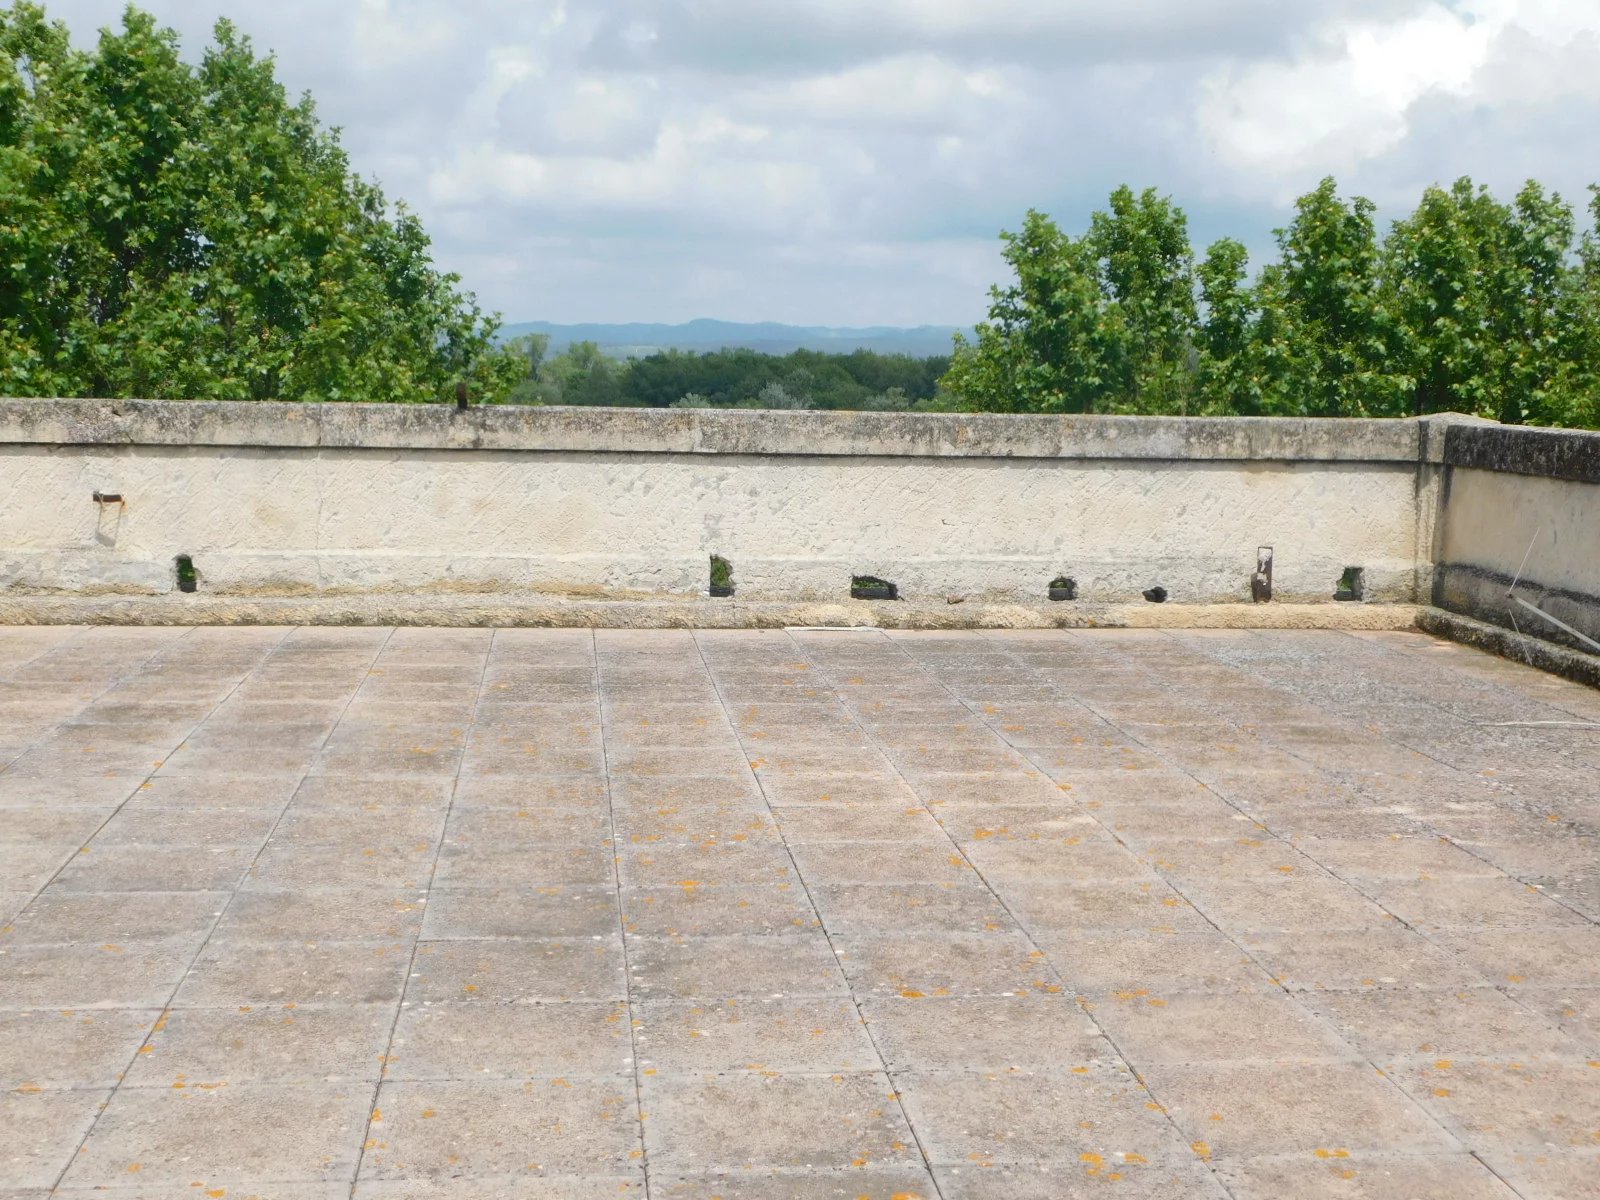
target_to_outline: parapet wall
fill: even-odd
[[[1432,601],[1439,607],[1593,654],[1600,644],[1600,434],[1484,425],[1455,425],[1447,429]]]
[[[1041,603],[1054,576],[1072,578],[1080,603],[1136,603],[1157,587],[1175,604],[1249,602],[1259,547],[1272,547],[1275,603],[1331,602],[1348,568],[1360,570],[1365,600],[1414,602],[1429,595],[1444,418],[1401,421],[998,416],[634,410],[70,401],[0,401],[0,588],[11,593],[138,595],[173,591],[177,556],[191,558],[203,593],[244,597],[405,593],[533,593],[600,598],[704,595],[713,553],[731,561],[737,601],[842,601],[855,574],[891,580],[906,600]]]

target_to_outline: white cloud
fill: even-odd
[[[1197,241],[1228,233],[1260,246],[1295,196],[1325,174],[1390,206],[1412,203],[1420,186],[1469,172],[1505,190],[1532,174],[1576,194],[1600,153],[1600,2],[1586,0],[640,0],[231,0],[229,16],[277,59],[290,91],[310,88],[326,121],[341,126],[355,167],[413,203],[434,235],[438,259],[511,319],[679,320],[701,315],[845,323],[972,321],[984,312],[987,285],[1003,273],[995,234],[1035,206],[1078,228],[1118,183],[1160,187],[1189,209]],[[222,0],[141,0],[199,53]],[[83,42],[118,17],[124,0],[46,0]]]

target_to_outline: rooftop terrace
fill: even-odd
[[[1600,693],[1423,634],[1266,631],[719,632],[381,628],[53,628],[0,629],[0,1198],[456,1200],[650,1198],[1011,1200],[1343,1197],[1560,1198],[1595,1195],[1600,1151]]]

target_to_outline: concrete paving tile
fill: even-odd
[[[1569,987],[1565,988],[1538,988],[1514,987],[1506,990],[1514,1000],[1553,1024],[1581,1048],[1584,1055],[1600,1058],[1600,988]]]
[[[608,802],[606,780],[585,775],[549,777],[470,776],[462,775],[455,787],[453,808],[457,810],[480,808],[510,808],[515,810],[544,807],[570,808],[577,807],[593,807],[604,811]]]
[[[1197,933],[1148,933],[1127,931],[1041,930],[1033,934],[1037,944],[1046,951],[1063,982],[1073,990],[1097,998],[1111,992],[1147,988],[1159,996],[1175,992],[1213,992],[1231,994],[1245,991],[1276,990],[1271,978],[1239,945],[1213,931]]]
[[[1491,982],[1516,985],[1541,986],[1574,985],[1600,987],[1600,928],[1591,925],[1556,928],[1460,928],[1440,930],[1432,935],[1434,941],[1482,973]]]
[[[9,934],[14,930],[10,923],[16,915],[23,911],[34,898],[33,892],[20,892],[0,891],[0,939]]]
[[[382,845],[415,847],[417,843],[437,844],[445,824],[446,806],[443,801],[433,803],[369,801],[365,803],[331,806],[325,803],[302,803],[298,799],[287,808],[272,833],[270,846],[275,850],[298,845],[312,846],[352,843],[365,847]]]
[[[100,808],[68,808],[59,806],[7,807],[0,829],[6,847],[34,845],[63,846],[75,850],[88,841],[117,810],[113,805]]]
[[[980,881],[964,857],[948,839],[940,837],[926,842],[817,842],[790,847],[795,863],[808,886],[832,886],[854,884],[934,883],[948,882],[976,884]]]
[[[280,889],[306,887],[367,887],[406,890],[426,888],[433,870],[438,844],[422,840],[400,843],[387,840],[367,842],[352,840],[331,844],[306,844],[269,842],[250,866],[241,886],[246,889]]]
[[[203,775],[174,776],[159,773],[128,791],[123,814],[129,814],[146,807],[204,809],[263,808],[276,815],[294,795],[300,780],[298,776],[274,776],[256,777],[228,772]]]
[[[1559,1031],[1555,1023],[1494,989],[1483,987],[1448,991],[1373,990],[1357,992],[1325,992],[1306,995],[1305,1005],[1322,1016],[1365,1055],[1377,1063],[1410,1055],[1443,1057],[1578,1055],[1582,1047]]]
[[[995,887],[1008,880],[1058,880],[1077,883],[1149,880],[1151,870],[1129,850],[1105,835],[1075,833],[1064,836],[1035,838],[999,835],[963,843],[962,849],[977,870]]]
[[[1515,1200],[1516,1194],[1479,1160],[1465,1153],[1405,1157],[1367,1154],[1340,1156],[1242,1159],[1222,1163],[1218,1169],[1236,1200],[1277,1200],[1289,1196],[1311,1200],[1390,1200],[1399,1196],[1411,1200]]]
[[[1483,1156],[1484,1161],[1515,1190],[1515,1194],[1524,1200],[1593,1200],[1600,1195],[1600,1153],[1591,1150],[1568,1152],[1533,1151],[1524,1153],[1488,1154]]]
[[[1065,991],[1043,952],[1021,933],[998,932],[978,934],[926,933],[834,938],[839,957],[854,994],[894,995],[909,998],[980,995],[1060,994]]]
[[[1330,877],[1309,872],[1298,872],[1275,879],[1233,879],[1211,876],[1184,881],[1184,893],[1206,918],[1226,933],[1381,928],[1394,923],[1394,916],[1355,888]]]
[[[974,932],[1013,930],[1017,925],[992,891],[978,883],[943,882],[939,883],[866,884],[812,887],[811,893],[825,927],[835,937],[880,933],[884,930]]]
[[[103,1089],[0,1093],[0,1127],[5,1130],[4,1146],[0,1146],[0,1177],[8,1187],[50,1189],[73,1157],[110,1094]]]
[[[1228,995],[1183,993],[1162,994],[1148,987],[1115,991],[1088,1003],[1089,1011],[1129,1062],[1140,1068],[1153,1063],[1193,1063],[1259,1059],[1290,1063],[1355,1059],[1355,1051],[1326,1024],[1292,998],[1278,991]]]
[[[664,1175],[651,1171],[650,1195],[668,1200],[790,1200],[934,1200],[939,1196],[933,1181],[923,1168],[910,1166],[881,1169],[871,1166],[850,1166],[828,1170],[776,1169]]]
[[[622,886],[632,888],[679,886],[750,885],[793,883],[796,879],[788,851],[782,846],[740,844],[680,845],[662,843],[643,847],[622,847],[618,861]]]
[[[256,848],[241,846],[100,845],[97,839],[69,860],[52,883],[52,889],[74,892],[199,892],[224,891],[236,886],[256,857]]]
[[[679,938],[669,939],[634,937],[628,939],[630,992],[636,1000],[688,999],[770,998],[778,996],[820,996],[844,994],[848,988],[827,940],[818,931],[810,934]]]
[[[415,936],[422,923],[424,911],[423,893],[418,890],[357,887],[294,889],[261,887],[234,893],[212,935],[212,945],[234,942],[281,942],[304,943],[350,939],[389,942]]]
[[[173,1000],[173,1006],[183,1008],[321,1004],[356,1004],[398,1002],[412,950],[407,943],[396,941],[273,943],[211,941],[195,961]]]
[[[1396,924],[1392,927],[1347,931],[1299,930],[1291,934],[1255,933],[1241,935],[1241,942],[1285,989],[1296,991],[1385,988],[1457,989],[1474,987],[1484,982],[1484,977],[1465,962],[1424,937]]]
[[[162,1008],[172,994],[194,954],[194,947],[172,942],[150,944],[130,942],[95,945],[21,945],[0,949],[0,1009],[35,1009]]]
[[[316,1007],[176,1010],[164,1015],[128,1070],[124,1086],[181,1088],[252,1083],[333,1083],[377,1079],[393,1021],[392,1005],[362,1005]]]
[[[764,771],[759,774],[761,793],[773,807],[826,806],[890,806],[901,810],[919,805],[918,795],[898,778],[887,776],[854,776],[834,773],[786,774]]]
[[[453,809],[445,835],[446,846],[504,847],[532,845],[600,845],[610,834],[610,819],[604,810],[587,806],[576,808],[474,809]]]
[[[1351,839],[1325,838],[1307,838],[1298,843],[1299,849],[1309,857],[1347,879],[1389,879],[1501,877],[1503,873],[1499,868],[1440,837],[1431,835],[1406,836],[1392,835],[1387,837]]]
[[[1455,1060],[1444,1058],[1393,1069],[1394,1078],[1472,1150],[1501,1153],[1576,1150],[1594,1151],[1600,1132],[1600,1069],[1582,1061]]]
[[[803,1168],[838,1169],[868,1163],[879,1169],[918,1163],[914,1140],[894,1098],[895,1089],[884,1074],[821,1075],[656,1076],[644,1079],[643,1101],[648,1161],[652,1171],[701,1173],[721,1169]]]
[[[904,1073],[894,1078],[922,1146],[934,1163],[973,1166],[1044,1163],[1079,1164],[1096,1161],[1117,1162],[1132,1154],[1156,1164],[1189,1158],[1183,1143],[1136,1078],[1125,1067],[1096,1062],[1037,1073]]]
[[[448,1177],[402,1180],[365,1180],[358,1182],[353,1193],[354,1200],[588,1200],[598,1197],[641,1200],[646,1194],[642,1169],[626,1175],[546,1177],[481,1175],[471,1178]],[[338,1200],[345,1200],[353,1194],[346,1190]]]
[[[303,813],[311,809],[327,809],[337,811],[370,811],[370,806],[377,805],[381,809],[400,808],[442,812],[450,805],[453,785],[451,780],[398,778],[373,778],[354,775],[320,775],[305,778],[293,792],[291,813]]]
[[[0,1012],[0,1091],[15,1090],[25,1095],[39,1088],[114,1088],[160,1015],[160,1010],[108,1009],[89,1011],[43,1009],[32,1011]]]
[[[619,811],[615,822],[620,844],[636,848],[644,848],[658,843],[707,845],[721,843],[775,845],[782,841],[778,826],[763,804],[753,799],[711,804],[663,805],[658,807],[630,806]]]
[[[512,844],[499,846],[476,842],[469,845],[445,845],[440,852],[433,878],[436,887],[489,887],[508,884],[523,888],[604,886],[614,884],[616,876],[612,853],[598,846]]]
[[[619,929],[616,895],[612,887],[524,886],[510,887],[437,887],[429,894],[422,932],[429,941],[483,938],[587,937],[613,934]]]
[[[146,777],[146,773],[112,772],[108,774],[42,776],[37,773],[25,774],[19,768],[20,758],[0,774],[0,809],[48,807],[87,808],[102,809],[120,804],[138,789]]]
[[[227,892],[74,893],[50,888],[20,911],[0,939],[0,946],[144,943],[170,942],[196,949],[229,899]]]
[[[1383,881],[1372,889],[1376,898],[1408,924],[1422,928],[1490,926],[1549,926],[1590,924],[1586,918],[1541,894],[1538,890],[1508,878],[1439,878],[1413,881]]]
[[[1101,823],[1074,803],[1065,799],[1043,804],[992,805],[943,804],[934,809],[939,824],[950,837],[961,844],[1000,837],[1033,838],[1069,838],[1092,839],[1102,835]]]
[[[380,1089],[361,1172],[362,1180],[428,1180],[443,1177],[501,1175],[545,1176],[626,1174],[640,1159],[639,1120],[632,1081],[553,1078],[518,1082],[497,1080],[386,1082]]]
[[[624,998],[626,991],[620,935],[602,937],[443,941],[419,942],[408,997],[423,1003],[464,1000],[483,1002],[522,1002],[575,1000],[602,1001]]]
[[[1332,1157],[1368,1152],[1443,1153],[1457,1149],[1455,1141],[1395,1084],[1366,1063],[1257,1063],[1235,1062],[1197,1065],[1150,1065],[1141,1072],[1148,1087],[1201,1158],[1222,1160],[1280,1154],[1316,1157],[1319,1150]]]
[[[1055,881],[997,880],[995,890],[1017,920],[1032,931],[1080,929],[1121,930],[1133,932],[1212,932],[1212,925],[1181,894],[1153,875],[1147,881],[1104,881],[1086,884],[1074,884]]]
[[[892,996],[868,996],[861,1002],[873,1037],[891,1071],[991,1071],[1015,1070],[1038,1071],[1114,1058],[1116,1053],[1085,1014],[1068,996],[1040,993],[1011,996],[906,999]]]
[[[397,1080],[452,1079],[508,1079],[632,1075],[632,1051],[626,1002],[502,1004],[468,1002],[409,1004],[401,1011],[387,1062],[386,1078]]]
[[[177,844],[200,847],[244,847],[258,850],[272,831],[279,814],[271,808],[197,808],[193,806],[162,808],[141,805],[126,807],[115,815],[94,836],[92,846],[97,852],[113,845],[139,844],[160,846]]]
[[[643,1002],[635,1006],[640,1063],[648,1074],[723,1073],[743,1071],[828,1073],[878,1070],[883,1067],[854,1003],[848,999],[803,998],[776,1000],[748,999]]]
[[[676,886],[624,889],[619,893],[627,934],[654,937],[755,935],[781,933],[797,933],[820,929],[820,924],[800,883],[740,887],[720,886]]]
[[[1227,1195],[1206,1167],[1189,1163],[1151,1162],[1137,1154],[1089,1155],[1077,1163],[1029,1165],[945,1166],[937,1171],[942,1200],[1087,1200],[1113,1196],[1142,1200],[1223,1200]]]
[[[58,872],[78,854],[79,846],[67,843],[58,844],[0,845],[0,890],[27,893],[37,892],[53,879]]]
[[[370,1086],[303,1087],[254,1084],[210,1088],[124,1088],[115,1094],[62,1181],[64,1187],[99,1188],[133,1183],[151,1190],[185,1188],[199,1178],[212,1187],[231,1187],[259,1179],[289,1182],[330,1182],[353,1177],[371,1094]]]

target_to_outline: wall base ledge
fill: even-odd
[[[268,625],[640,628],[777,628],[801,626],[858,626],[907,629],[1148,628],[1396,630],[1414,627],[1420,607],[1414,605],[1366,603],[1266,604],[1111,604],[869,601],[784,603],[686,597],[642,600],[585,600],[531,593],[483,595],[391,594],[356,596],[243,597],[175,594],[143,597],[0,593],[0,625]]]
[[[1600,656],[1589,654],[1437,607],[1425,607],[1418,613],[1416,625],[1425,631],[1592,687],[1600,688]]]

